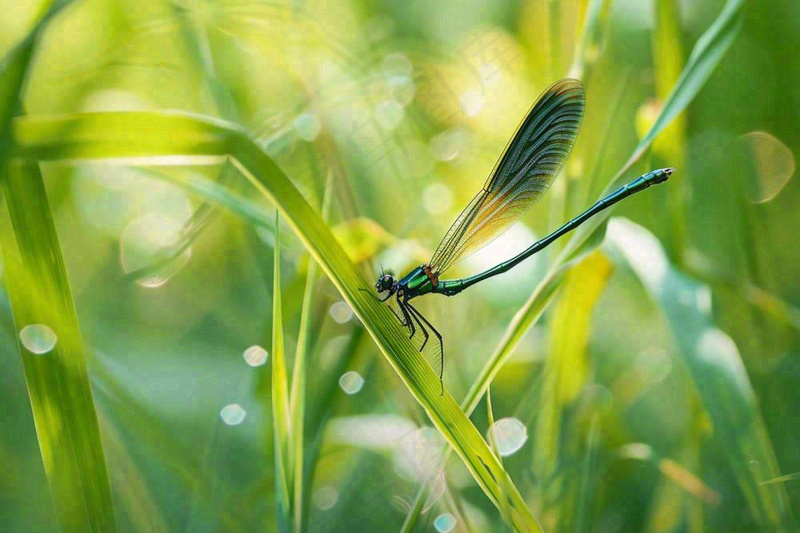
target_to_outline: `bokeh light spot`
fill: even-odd
[[[344,301],[339,300],[330,306],[329,313],[332,319],[337,323],[342,324],[347,322],[352,319],[353,313],[351,307]]]
[[[376,119],[382,127],[388,130],[393,130],[402,122],[404,114],[403,106],[395,100],[388,100],[377,105],[376,110]]]
[[[477,115],[483,107],[484,101],[479,91],[473,90],[468,90],[462,94],[460,100],[461,108],[466,115],[471,117]]]
[[[238,404],[234,403],[224,406],[220,412],[220,416],[222,420],[226,425],[233,426],[241,424],[244,420],[246,416],[246,411]]]
[[[442,533],[448,533],[454,529],[457,523],[456,518],[450,513],[443,513],[438,516],[434,521],[434,526],[437,532]]]
[[[313,492],[312,501],[317,508],[324,511],[332,509],[336,504],[339,498],[339,493],[335,488],[328,486],[324,486]]]
[[[321,131],[321,125],[319,120],[314,114],[308,113],[304,113],[296,117],[293,124],[296,132],[301,139],[310,142],[316,139]]]
[[[351,395],[357,394],[362,388],[364,384],[364,380],[358,372],[354,371],[347,371],[339,378],[339,385],[346,394]]]
[[[442,161],[451,161],[458,157],[462,152],[466,143],[467,137],[466,131],[461,128],[452,128],[441,133],[434,137],[431,142],[431,146],[435,159]]]
[[[795,160],[792,152],[784,143],[774,136],[766,132],[760,131],[754,131],[739,138],[749,156],[752,165],[753,173],[746,183],[745,189],[748,199],[754,203],[763,203],[774,199],[790,180],[795,171]]]
[[[432,214],[442,214],[449,211],[453,204],[453,194],[448,186],[439,182],[434,182],[425,188],[423,195],[423,205],[426,211]]]
[[[268,353],[262,346],[254,345],[249,347],[243,352],[243,356],[247,364],[252,367],[261,366],[265,364],[268,358]]]

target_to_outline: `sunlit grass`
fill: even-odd
[[[778,431],[763,391],[780,376],[772,365],[789,364],[800,322],[791,287],[782,282],[792,246],[773,253],[767,239],[752,239],[736,253],[746,268],[730,270],[725,245],[698,235],[697,227],[723,228],[731,218],[751,237],[780,217],[776,235],[789,236],[793,218],[774,206],[793,198],[793,134],[752,123],[700,157],[705,109],[735,111],[709,105],[707,83],[725,69],[745,16],[743,0],[730,0],[704,20],[672,0],[654,1],[652,28],[635,26],[647,15],[631,4],[594,0],[493,7],[522,20],[517,27],[432,4],[424,15],[400,6],[376,14],[373,7],[230,3],[142,5],[142,11],[71,5],[62,20],[58,3],[27,38],[5,55],[0,72],[0,149],[6,207],[2,235],[10,353],[21,360],[35,425],[45,480],[29,484],[52,493],[55,520],[64,531],[159,530],[400,531],[587,531],[616,519],[623,530],[710,532],[733,521],[763,531],[794,531],[792,474],[781,475],[792,430]],[[471,197],[537,89],[566,74],[582,78],[588,92],[587,123],[567,169],[520,235],[542,234],[646,167],[678,166],[677,179],[623,209],[635,223],[601,214],[525,270],[461,296],[423,302],[449,346],[443,396],[438,377],[388,310],[366,294],[381,263],[401,270],[423,262],[459,208]],[[109,19],[96,41],[113,35],[107,54],[87,55],[63,81],[64,101],[48,86],[67,65],[48,63],[48,58],[69,56],[44,29]],[[741,151],[729,193],[709,188],[697,162],[715,158]],[[627,39],[650,45],[640,53],[623,51]],[[15,525],[37,522],[10,509]],[[0,441],[0,453],[14,461],[7,441]],[[409,477],[407,462],[426,465]],[[447,29],[436,21],[449,12]],[[477,260],[456,267],[466,273]]]

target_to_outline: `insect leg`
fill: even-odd
[[[444,357],[443,340],[441,335],[431,323],[414,307],[410,304],[406,303],[410,313],[416,316],[417,319],[422,321],[434,334],[438,338],[440,349],[440,354],[441,360],[439,376],[443,395],[443,377]]]
[[[413,311],[409,310],[409,314],[411,318],[415,320],[417,325],[422,332],[424,336],[424,340],[422,344],[419,349],[420,353],[423,351],[429,339],[429,334],[427,330],[423,324]],[[406,304],[409,308],[410,308],[410,305]]]
[[[373,294],[372,291],[362,288],[358,288],[359,291],[365,292],[369,295],[376,300],[380,302],[384,302],[388,300],[392,295],[391,293],[386,296],[385,298],[381,298]]]
[[[387,301],[393,294],[389,294],[386,298],[381,298],[373,294],[372,292],[366,289],[360,288],[357,290],[365,292],[374,299],[382,303]],[[393,313],[402,326],[407,327],[406,321],[398,315],[396,311],[390,306],[388,306],[389,310]]]
[[[405,322],[403,325],[409,328],[410,333],[409,338],[413,338],[416,332],[416,328],[414,322],[411,318],[411,316],[406,306],[398,295],[397,302],[405,318]]]

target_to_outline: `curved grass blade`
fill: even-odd
[[[116,523],[98,421],[86,367],[86,354],[52,216],[38,165],[34,162],[8,162],[9,149],[12,145],[11,117],[21,109],[21,97],[36,43],[46,24],[71,2],[61,1],[43,6],[46,11],[23,41],[0,61],[0,178],[2,185],[0,239],[5,267],[5,283],[11,305],[31,406],[44,467],[61,532],[115,532]]]
[[[786,492],[782,485],[760,486],[761,481],[776,477],[779,473],[772,445],[757,404],[756,398],[737,348],[732,339],[714,326],[709,312],[696,304],[696,293],[709,290],[672,268],[662,247],[655,237],[643,228],[627,220],[617,220],[610,233],[611,241],[624,262],[632,268],[652,298],[660,304],[671,327],[683,361],[696,387],[703,405],[711,419],[716,439],[739,483],[755,520],[763,531],[780,532],[797,531]],[[676,294],[689,296],[675,298]]]
[[[580,82],[573,79],[564,79],[555,83],[543,92],[515,132],[482,189],[456,219],[435,251],[429,263],[433,271],[442,273],[455,263],[489,243],[522,217],[547,191],[566,161],[573,147],[583,116],[585,105],[585,93]]]
[[[229,153],[242,171],[264,195],[270,199],[353,310],[416,400],[420,403],[435,426],[454,449],[484,492],[495,505],[504,497],[509,503],[512,527],[521,532],[540,532],[540,528],[517,489],[480,434],[448,393],[441,395],[439,379],[423,356],[414,347],[400,328],[390,310],[358,290],[369,285],[346,255],[322,220],[270,158],[237,127],[219,121],[178,113],[132,112],[128,113],[95,113],[58,117],[25,118],[16,122],[14,130],[18,156],[45,160],[124,159],[138,158],[137,164],[162,164],[166,161],[179,163],[218,160]]]
[[[688,60],[672,90],[664,103],[662,111],[654,124],[638,145],[629,162],[630,165],[641,156],[655,139],[690,103],[706,82],[737,37],[742,25],[744,12],[745,0],[728,0],[719,15],[705,33],[700,37],[692,51]]]
[[[585,14],[579,38],[575,48],[572,64],[569,70],[568,78],[583,79],[587,68],[587,64],[592,62],[591,54],[590,50],[595,49],[600,46],[605,28],[601,27],[601,23],[606,23],[612,2],[612,0],[588,0],[588,4],[585,8]]]

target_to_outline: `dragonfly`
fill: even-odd
[[[560,172],[569,156],[578,133],[585,109],[585,91],[580,81],[568,78],[557,81],[544,91],[528,112],[510,140],[483,187],[456,218],[428,262],[415,268],[398,280],[391,271],[382,270],[374,286],[379,296],[369,293],[383,303],[394,296],[400,313],[393,311],[403,327],[407,328],[411,339],[420,331],[424,338],[419,350],[423,350],[432,333],[437,339],[439,347],[439,377],[442,384],[444,368],[444,346],[442,335],[412,303],[415,298],[428,294],[439,294],[452,297],[474,285],[510,270],[599,213],[624,199],[653,185],[665,182],[676,169],[666,168],[651,171],[612,192],[547,236],[536,242],[517,255],[485,271],[460,279],[439,279],[449,268],[498,237],[526,213],[541,199]]]

